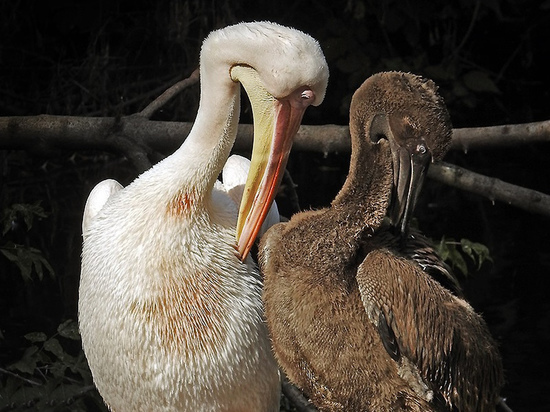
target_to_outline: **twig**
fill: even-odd
[[[39,386],[43,384],[41,383],[24,377],[15,373],[0,367],[0,373],[3,373],[12,376],[21,380],[32,385],[37,386]]]
[[[443,162],[441,163],[432,165],[429,170],[428,176],[442,183],[467,191],[478,194],[487,198],[492,201],[498,200],[522,209],[529,212],[550,216],[550,196],[543,193],[507,183],[499,179],[488,177],[448,163]]]
[[[142,117],[149,118],[160,108],[165,105],[168,101],[178,94],[183,90],[188,87],[195,84],[199,81],[199,70],[197,67],[192,73],[189,77],[185,79],[180,81],[169,88],[146,107],[141,111],[138,115]]]
[[[459,45],[455,48],[452,56],[457,57],[467,40],[470,36],[472,32],[474,26],[477,19],[478,14],[481,2],[480,0],[477,0],[474,9],[468,28]]]

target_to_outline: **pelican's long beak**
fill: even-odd
[[[394,187],[391,204],[390,217],[393,226],[399,229],[400,233],[406,236],[409,222],[414,211],[415,206],[422,187],[427,170],[431,161],[431,155],[425,143],[423,142],[408,142],[409,144],[402,146],[390,143],[392,149],[394,176]]]
[[[237,246],[240,259],[244,261],[252,246],[272,203],[283,175],[294,138],[297,132],[306,108],[315,100],[313,91],[305,87],[298,89],[285,98],[277,99],[264,88],[258,74],[253,68],[245,66],[234,66],[231,70],[231,76],[234,81],[239,81],[244,87],[251,102],[254,122],[254,141],[250,169],[241,202],[236,230]]]
[[[400,233],[406,237],[409,223],[422,187],[427,170],[432,159],[432,155],[423,137],[415,135],[415,132],[405,120],[406,116],[395,114],[391,116],[380,114],[373,118],[370,128],[370,135],[374,142],[383,136],[388,140],[392,154],[393,172],[393,187],[390,205],[388,213],[392,226],[398,229]]]

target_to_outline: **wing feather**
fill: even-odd
[[[483,319],[477,314],[467,302],[451,293],[428,275],[415,262],[395,255],[388,250],[374,250],[367,255],[357,271],[357,281],[363,304],[370,320],[378,329],[390,356],[395,359],[396,345],[402,357],[416,367],[422,378],[421,385],[428,385],[435,393],[437,398],[441,393],[447,405],[456,407],[460,410],[476,403],[475,399],[488,388],[498,388],[500,357]],[[479,405],[478,410],[483,410],[484,405]]]
[[[114,179],[108,179],[102,181],[95,186],[90,193],[86,202],[83,215],[82,228],[82,232],[86,233],[90,226],[92,220],[100,211],[110,198],[120,191],[124,187]]]

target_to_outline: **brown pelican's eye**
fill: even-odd
[[[426,159],[431,158],[431,153],[428,147],[424,141],[415,143],[411,140],[407,146],[411,156],[411,160],[420,161],[426,161],[420,159]]]

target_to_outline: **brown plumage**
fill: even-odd
[[[408,229],[408,223],[428,162],[443,158],[450,141],[451,127],[447,111],[432,82],[410,74],[390,72],[372,76],[355,92],[350,109],[350,129],[352,140],[350,171],[346,181],[330,208],[296,214],[289,222],[276,225],[263,237],[260,246],[260,265],[265,278],[264,299],[267,320],[276,356],[287,376],[323,411],[490,411],[495,409],[503,379],[501,359],[484,321],[461,296],[455,280],[418,233]],[[434,268],[442,282],[430,274]]]

